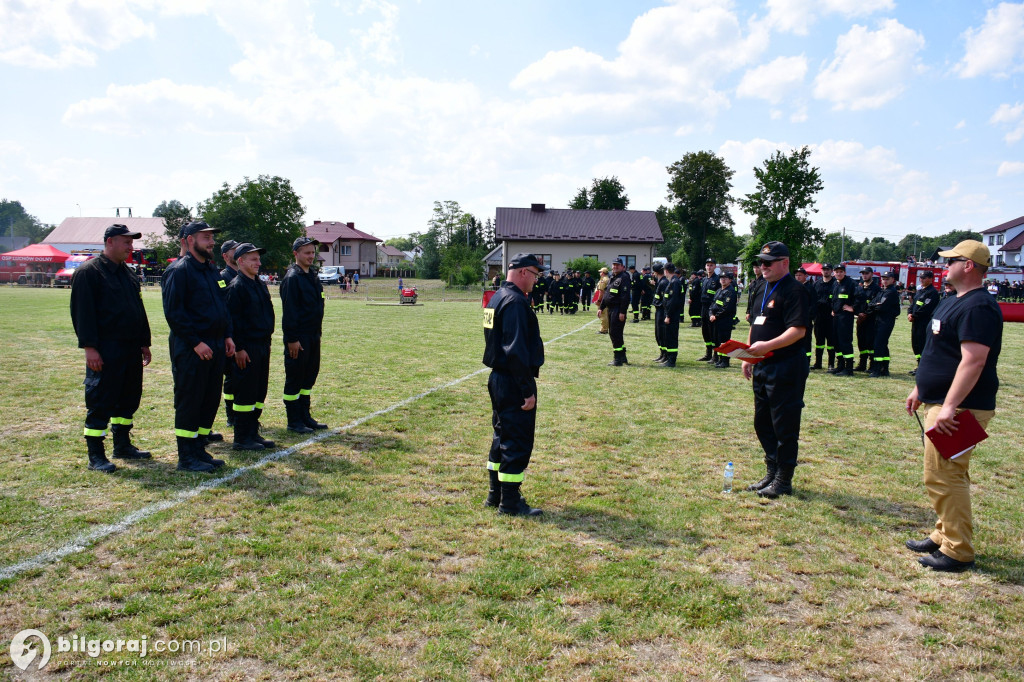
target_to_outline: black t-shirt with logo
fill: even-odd
[[[755,294],[751,304],[751,328],[750,337],[751,343],[770,340],[779,337],[790,327],[803,327],[808,331],[811,323],[811,299],[806,288],[788,274],[774,283],[766,281]],[[769,363],[807,352],[803,344],[799,339],[788,346],[772,351],[772,356],[763,361]],[[758,319],[763,315],[765,319],[759,324]]]
[[[967,409],[995,410],[995,398],[999,383],[996,371],[996,366],[1001,347],[1003,317],[997,302],[983,287],[960,296],[943,298],[933,314],[916,379],[919,400],[931,404],[942,404],[952,383],[961,359],[961,342],[977,342],[990,348],[984,368],[974,387],[959,407]]]

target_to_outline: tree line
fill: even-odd
[[[0,200],[0,236],[9,237],[25,237],[29,239],[29,245],[41,242],[57,226],[50,224],[45,224],[33,215],[28,214],[20,201],[10,201],[5,198]]]

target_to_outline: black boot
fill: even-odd
[[[859,363],[855,371],[862,372],[867,371],[867,365],[869,357],[869,354],[861,353]]]
[[[882,376],[881,371],[881,361],[879,361],[872,359],[870,366],[869,377],[874,378],[878,378]]]
[[[759,496],[774,499],[780,496],[793,494],[792,481],[794,471],[794,467],[779,467],[775,477],[771,484],[757,492]]]
[[[751,484],[747,488],[748,491],[759,491],[769,486],[773,482],[777,472],[777,467],[775,462],[765,460],[766,468],[766,476],[759,481]]]
[[[835,349],[827,349],[828,353],[828,370],[834,370],[835,366]]]
[[[203,473],[212,473],[215,468],[212,464],[202,461],[197,455],[198,451],[202,450],[202,446],[198,443],[198,438],[185,438],[177,436],[178,459],[177,470]]]
[[[672,368],[676,367],[677,353],[673,352],[668,352],[664,361],[661,363],[661,367]]]
[[[890,361],[886,360],[881,362],[880,376],[885,377],[890,377],[889,368]]]
[[[298,400],[285,401],[287,417],[287,430],[303,434],[313,433],[313,429],[305,425],[302,413],[302,407]]]
[[[254,436],[256,429],[254,413],[250,412],[240,412],[235,415],[234,437],[233,450],[251,450],[258,451],[264,449],[263,443],[257,441]]]
[[[201,462],[212,466],[216,469],[222,467],[225,463],[223,459],[215,458],[206,450],[206,445],[201,436],[192,440],[193,448],[193,454],[196,459]]]
[[[501,499],[498,511],[502,514],[516,516],[537,516],[542,514],[542,510],[537,508],[533,508],[529,506],[525,499],[521,498],[520,491],[521,483],[503,483],[500,484],[501,488]]]
[[[817,348],[815,351],[815,362],[811,369],[822,370],[823,349]]]
[[[259,421],[262,414],[262,409],[257,408],[254,412],[255,428],[252,434],[255,441],[259,442],[267,449],[275,447],[276,445],[274,441],[263,438],[260,433],[261,426]]]
[[[106,473],[110,473],[116,470],[116,466],[107,459],[104,449],[104,436],[86,436],[88,460],[88,469],[99,471]]]
[[[664,349],[662,349],[659,355],[653,362],[657,364],[662,362],[664,361],[666,357],[666,353]]]
[[[113,457],[123,459],[151,459],[151,452],[139,450],[131,442],[130,437],[130,433],[132,426],[121,424],[111,424],[111,430],[113,441]]]
[[[839,376],[853,377],[853,358],[847,357],[840,360],[840,370],[835,374]]]
[[[310,395],[306,394],[304,395],[300,395],[299,402],[302,407],[301,417],[304,424],[310,429],[317,430],[327,429],[328,425],[324,423],[321,423],[312,418],[310,412]]]
[[[705,362],[713,360],[713,353],[712,346],[706,346],[706,351],[704,356],[696,360],[700,362]]]
[[[629,365],[629,364],[625,348],[621,351],[621,361],[623,365]]]
[[[222,442],[224,439],[223,434],[211,431],[211,433],[199,436],[204,441],[204,445],[211,442]]]
[[[730,357],[727,355],[721,355],[720,361],[717,365],[717,367],[722,369],[726,369],[730,367]]]
[[[226,423],[228,427],[234,427],[236,414],[233,409],[233,400],[229,399],[226,396],[224,400],[225,407]]]
[[[624,352],[616,350],[617,351],[613,351],[613,360],[607,365],[612,366],[621,366],[625,364],[624,357]]]
[[[490,507],[498,507],[501,501],[502,494],[501,487],[498,478],[498,472],[495,470],[489,470],[489,490],[488,495],[485,501],[485,506]]]

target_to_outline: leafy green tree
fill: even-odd
[[[682,159],[667,167],[670,178],[668,184],[668,201],[672,202],[674,221],[681,227],[681,241],[687,255],[686,265],[692,269],[703,265],[709,251],[709,243],[718,234],[732,231],[733,221],[729,213],[729,206],[734,200],[729,193],[732,187],[731,180],[734,174],[722,158],[709,151],[688,152]],[[716,258],[722,257],[715,253]]]
[[[824,237],[824,230],[812,226],[810,215],[817,212],[815,195],[824,188],[818,168],[811,166],[808,160],[812,151],[806,146],[786,154],[778,150],[758,168],[753,169],[757,180],[756,190],[739,201],[741,208],[754,218],[751,228],[753,239],[742,254],[744,262],[752,261],[763,244],[770,241],[780,241],[786,244],[792,254],[791,265],[794,269],[804,260],[814,257]]]
[[[580,188],[569,204],[569,208],[574,209],[607,210],[625,210],[631,202],[625,192],[625,188],[616,176],[601,178],[594,178],[590,188]]]
[[[51,232],[55,229],[55,225],[41,223],[35,216],[27,213],[20,201],[10,201],[3,198],[0,202],[0,235],[14,237],[28,237],[31,244],[39,243]]]
[[[176,199],[162,201],[154,210],[152,216],[164,218],[165,226],[165,231],[168,238],[178,244],[178,235],[180,228],[194,219],[192,209]]]
[[[412,237],[398,237],[394,238],[390,238],[385,241],[385,244],[403,251],[411,251],[416,244]]]
[[[291,247],[294,240],[306,232],[302,218],[305,212],[301,199],[293,190],[289,180],[276,176],[259,175],[255,181],[247,177],[233,189],[226,183],[208,199],[196,207],[205,222],[224,231],[220,235],[221,240],[233,239],[239,242],[249,242],[268,250],[262,259],[266,269],[283,270],[293,259]]]
[[[684,246],[684,234],[682,228],[676,220],[674,211],[664,205],[660,205],[655,212],[664,242],[655,246],[655,256],[670,257]]]
[[[573,259],[565,263],[565,269],[589,273],[597,280],[600,269],[608,266],[607,264],[591,257],[581,257]]]
[[[817,262],[835,264],[844,260],[848,261],[860,258],[862,244],[847,236],[845,240],[845,249],[843,242],[843,236],[841,232],[830,232],[824,235],[821,246],[817,250],[816,256]]]
[[[875,237],[863,247],[861,251],[860,258],[864,260],[873,261],[895,261],[904,259],[899,246],[883,237]]]

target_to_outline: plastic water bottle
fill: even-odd
[[[724,471],[724,476],[723,493],[731,493],[733,488],[734,470],[733,462],[729,461],[726,465]]]

